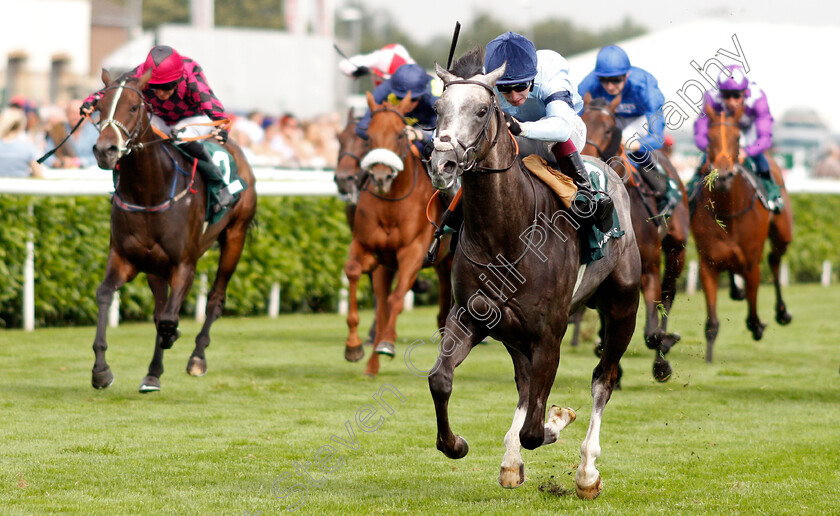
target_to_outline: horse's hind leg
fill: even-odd
[[[789,198],[785,198],[786,206],[783,212],[772,217],[769,229],[769,236],[771,248],[768,257],[768,262],[772,272],[776,296],[775,313],[775,317],[777,322],[782,325],[790,324],[793,316],[788,312],[782,296],[780,278],[780,265],[782,257],[786,252],[792,240],[792,218]]]
[[[634,284],[632,277],[632,266],[628,270],[614,271],[611,277],[603,283],[598,292],[598,309],[604,325],[604,337],[603,348],[600,360],[593,372],[591,387],[593,402],[592,414],[586,436],[581,447],[581,462],[576,472],[575,478],[576,494],[581,498],[592,499],[598,496],[603,488],[599,472],[595,463],[601,452],[599,437],[603,411],[618,381],[619,363],[633,335],[638,307],[638,284]]]
[[[456,305],[450,310],[440,347],[440,353],[430,373],[428,380],[435,407],[437,428],[437,449],[452,459],[458,459],[463,457],[468,453],[469,447],[466,441],[461,437],[454,434],[451,429],[448,416],[448,402],[452,392],[454,370],[467,356],[473,347],[486,336],[486,331],[480,332],[465,308]]]
[[[366,365],[364,375],[370,377],[375,377],[379,370],[380,363],[378,350],[385,331],[384,327],[389,319],[389,308],[388,297],[390,293],[395,271],[383,266],[374,270],[372,276],[373,287],[376,304],[375,320],[376,328],[374,343],[374,353],[372,353]],[[389,342],[385,345],[390,345],[391,355],[393,357],[393,342]]]
[[[108,258],[105,276],[96,293],[96,298],[98,309],[97,329],[93,347],[95,361],[92,371],[92,387],[99,389],[105,389],[113,383],[114,377],[104,357],[107,349],[106,332],[108,314],[113,298],[114,292],[127,282],[131,281],[137,275],[137,270],[113,251],[111,251]]]
[[[662,245],[665,263],[661,287],[662,302],[665,309],[665,313],[661,321],[661,327],[663,331],[663,352],[667,353],[680,339],[680,335],[676,333],[669,333],[667,329],[670,315],[676,293],[676,283],[684,268],[685,263],[687,236],[687,223],[685,231],[680,233],[681,238],[676,238],[670,232],[664,239]]]

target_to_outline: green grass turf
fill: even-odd
[[[562,347],[560,366],[549,403],[573,407],[579,416],[554,445],[523,453],[528,481],[516,490],[501,489],[496,479],[517,397],[510,358],[498,342],[478,346],[456,372],[450,413],[454,431],[469,440],[470,452],[463,460],[451,461],[435,449],[434,410],[426,379],[409,373],[402,356],[409,343],[421,338],[430,344],[416,348],[411,357],[418,368],[429,367],[436,355],[432,342],[434,310],[426,307],[401,315],[397,359],[384,363],[377,379],[362,378],[363,364],[343,361],[344,320],[336,315],[289,315],[278,318],[222,319],[215,326],[208,354],[209,374],[199,379],[183,372],[199,326],[193,320],[182,320],[183,336],[166,355],[161,393],[142,395],[136,392],[152,354],[154,332],[152,324],[132,324],[109,330],[108,360],[117,380],[107,391],[90,388],[94,328],[41,329],[30,333],[13,330],[0,332],[0,514],[280,514],[297,503],[297,514],[554,514],[560,512],[611,514],[824,514],[840,512],[840,321],[840,287],[797,286],[787,289],[787,302],[795,320],[782,328],[772,321],[772,287],[762,286],[759,311],[769,326],[762,341],[754,342],[745,327],[746,306],[720,295],[721,327],[713,365],[704,364],[704,306],[702,294],[677,297],[670,326],[684,337],[669,355],[675,374],[666,385],[652,381],[652,353],[642,343],[640,325],[623,361],[623,390],[615,392],[605,411],[601,435],[602,456],[597,463],[606,489],[594,502],[574,497],[574,475],[591,408],[589,384],[595,362],[591,342]],[[311,482],[295,473],[295,463],[315,462],[330,444],[339,452],[323,461],[326,473],[310,465]],[[375,431],[361,432],[355,414],[376,405],[383,420]],[[406,397],[403,403],[387,392],[382,398],[394,411],[388,415],[372,397],[387,383]],[[354,428],[354,451],[330,438],[350,439],[345,423]],[[583,335],[592,334],[595,316],[589,315]]]

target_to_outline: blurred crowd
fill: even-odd
[[[83,100],[77,99],[61,105],[38,105],[20,96],[15,96],[0,112],[0,177],[43,177],[43,167],[67,169],[92,167],[97,165],[92,149],[98,137],[98,128],[88,120],[83,121],[79,127],[56,152],[41,165],[37,164],[38,159],[65,139],[81,118],[79,112]],[[249,113],[234,115],[231,136],[242,147],[252,166],[304,169],[327,169],[335,167],[339,148],[337,136],[346,121],[337,113],[328,113],[309,119],[302,120],[290,112],[277,115],[254,111]]]

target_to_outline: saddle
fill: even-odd
[[[530,172],[546,184],[556,194],[568,211],[572,201],[577,194],[577,187],[571,178],[560,172],[550,167],[545,159],[537,155],[529,155],[521,159],[523,163]],[[620,225],[615,209],[612,214],[613,222],[610,230],[605,233],[592,226],[580,232],[582,246],[581,259],[580,263],[586,265],[604,257],[604,245],[612,238],[617,238],[625,234]],[[607,176],[597,166],[584,159],[584,163],[594,191],[607,191]]]
[[[214,141],[208,139],[201,142],[213,160],[213,164],[194,157],[176,145],[172,145],[191,161],[196,160],[195,165],[205,179],[208,191],[205,219],[209,225],[218,221],[228,211],[229,207],[223,209],[217,212],[213,212],[213,199],[217,199],[221,190],[227,188],[229,193],[235,198],[231,206],[236,202],[241,194],[249,186],[238,176],[238,166],[232,155],[221,145]],[[221,177],[217,176],[221,172]]]

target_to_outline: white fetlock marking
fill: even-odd
[[[599,438],[601,419],[601,411],[594,408],[592,414],[586,437],[581,447],[581,463],[576,473],[576,484],[580,487],[588,488],[597,482],[600,477],[600,475],[595,465],[597,459],[601,453]]]
[[[518,472],[523,463],[521,455],[521,446],[519,434],[524,423],[526,413],[525,409],[521,407],[517,407],[513,419],[512,424],[504,439],[506,450],[501,466],[502,470],[513,470]]]
[[[549,410],[547,420],[545,427],[552,435],[554,439],[550,442],[554,442],[558,439],[560,431],[561,431],[575,420],[576,415],[573,409],[569,408],[561,408],[555,405],[553,405]]]

